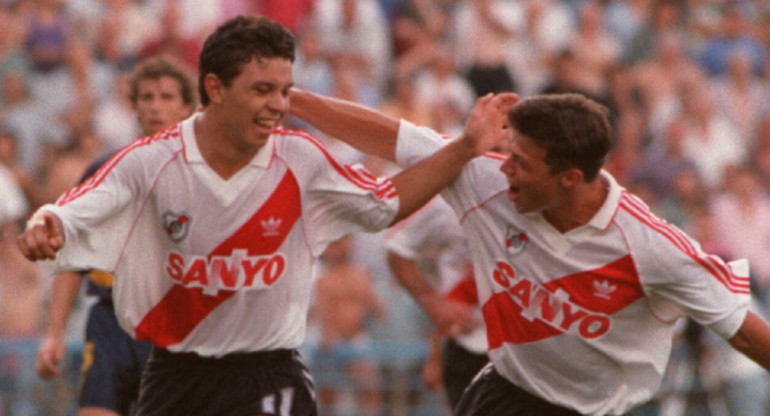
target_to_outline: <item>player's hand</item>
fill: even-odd
[[[474,315],[474,306],[440,296],[431,296],[420,300],[423,308],[442,334],[452,336],[456,336],[470,332],[481,324]]]
[[[43,339],[37,353],[36,357],[35,370],[42,379],[52,379],[60,374],[59,365],[64,358],[65,350],[65,344],[62,337],[50,336],[43,337]]]
[[[34,261],[48,259],[55,259],[56,253],[64,245],[64,235],[63,226],[60,219],[54,214],[48,211],[42,210],[38,210],[30,219],[27,223],[26,229],[17,239],[17,244],[23,255],[29,260]]]
[[[478,98],[467,120],[461,139],[470,147],[475,155],[481,155],[509,138],[510,132],[508,125],[507,113],[509,109],[519,101],[519,95],[512,93],[501,93],[496,95],[489,94],[483,97]]]

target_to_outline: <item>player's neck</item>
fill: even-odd
[[[260,148],[248,149],[243,149],[235,146],[236,140],[228,136],[229,129],[219,124],[216,118],[205,112],[196,119],[194,123],[196,143],[203,158],[206,164],[224,180],[228,180],[248,164],[254,157]]]
[[[547,209],[543,211],[543,217],[555,228],[563,234],[587,224],[596,214],[600,210],[606,199],[609,193],[608,184],[602,177],[590,183],[585,183],[567,193],[561,203],[551,209]]]

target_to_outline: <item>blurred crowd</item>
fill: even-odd
[[[458,134],[476,97],[490,92],[514,91],[523,96],[542,93],[581,92],[609,107],[616,142],[607,165],[619,182],[646,200],[655,212],[699,240],[707,251],[727,259],[749,258],[757,309],[767,312],[770,299],[770,139],[770,3],[766,0],[0,0],[0,343],[40,337],[50,271],[22,260],[14,246],[14,237],[31,211],[73,186],[91,161],[130,142],[141,133],[127,93],[128,75],[140,59],[161,54],[175,58],[195,74],[198,50],[209,31],[229,17],[243,13],[264,14],[284,24],[296,34],[299,49],[294,76],[297,87],[362,103],[452,136]],[[362,318],[349,338],[362,340],[359,331],[380,342],[426,337],[429,325],[416,306],[403,298],[384,262],[380,234],[354,237],[350,259],[366,272],[342,270],[372,288],[354,288],[338,282],[321,283],[323,296],[314,310],[318,323],[308,345],[323,347],[334,341],[324,332],[325,306],[340,308],[342,287],[355,299],[381,297],[359,314],[373,314],[386,324]],[[727,405],[714,405],[710,393],[747,374],[767,378],[749,365],[703,361],[719,352],[717,341],[700,339],[700,332],[684,327],[681,335],[685,353],[673,361],[679,378],[671,376],[660,399],[705,396],[701,401],[715,416]],[[392,167],[367,158],[333,139],[323,138],[340,159],[348,163],[367,163],[372,171],[385,174]],[[29,364],[4,358],[0,350],[0,387],[10,385],[9,367],[20,371]],[[381,382],[382,375],[363,365],[357,384],[368,387]],[[369,407],[384,399],[370,394],[361,399]],[[669,402],[666,415],[686,414]],[[291,127],[308,128],[295,120],[286,120]]]

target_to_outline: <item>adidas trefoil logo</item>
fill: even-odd
[[[260,222],[263,230],[262,235],[265,236],[279,236],[279,229],[282,223],[281,218],[277,219],[271,216],[267,219]]]
[[[610,284],[607,280],[600,281],[602,282],[596,281],[593,282],[594,290],[595,288],[594,296],[610,300],[610,296],[618,287]]]

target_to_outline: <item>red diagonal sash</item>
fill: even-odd
[[[244,225],[212,251],[208,256],[228,256],[236,249],[246,248],[249,255],[261,255],[273,253],[281,246],[301,214],[301,202],[299,186],[293,175],[289,170],[268,199]],[[189,288],[175,284],[166,294],[161,301],[147,313],[135,330],[136,340],[150,340],[159,347],[166,347],[180,342],[188,336],[193,330],[208,314],[233,295],[235,291],[221,291],[214,296],[203,295],[203,288]],[[262,222],[270,218],[281,218],[281,223],[275,235],[263,236]]]

